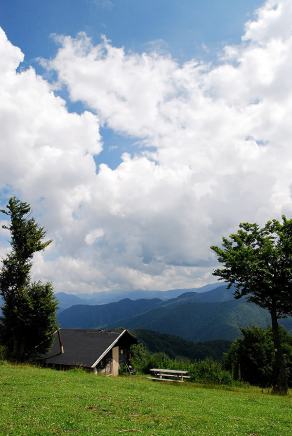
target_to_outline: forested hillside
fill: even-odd
[[[246,302],[238,301],[230,301],[222,303],[185,303],[160,306],[146,313],[131,318],[116,322],[113,326],[122,326],[131,329],[148,329],[168,334],[180,336],[185,339],[193,341],[205,341],[222,339],[231,341],[240,335],[240,328],[250,325],[268,326],[270,321],[268,313],[255,305]]]
[[[207,358],[212,358],[215,360],[222,360],[224,352],[227,352],[230,346],[231,342],[223,340],[202,342],[195,343],[190,341],[185,340],[180,337],[159,333],[154,331],[138,329],[131,331],[148,349],[152,353],[162,352],[167,354],[169,357],[178,359],[185,358],[192,360],[201,360]]]
[[[187,340],[196,342],[203,341],[225,340],[230,341],[240,336],[240,328],[252,325],[267,327],[270,323],[269,313],[253,304],[247,302],[243,299],[238,301],[234,299],[232,290],[228,290],[223,285],[204,293],[188,292],[165,301],[158,299],[142,299],[136,300],[124,299],[118,302],[101,305],[75,305],[59,313],[59,324],[65,328],[97,328],[120,327],[136,329],[150,330],[174,336],[178,336]],[[292,327],[292,319],[288,319],[283,322],[288,329]]]

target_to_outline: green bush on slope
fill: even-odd
[[[223,368],[222,364],[211,359],[207,359],[198,361],[194,361],[175,359],[171,359],[164,353],[155,353],[151,354],[143,344],[132,345],[132,365],[138,373],[149,373],[150,368],[159,368],[179,370],[184,370],[189,372],[192,382],[197,382],[211,384],[220,384],[229,385],[233,384],[231,373]]]

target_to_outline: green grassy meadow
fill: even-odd
[[[273,396],[256,388],[220,388],[200,386],[189,383],[179,384],[153,382],[144,377],[135,376],[114,378],[86,373],[80,370],[73,370],[64,372],[23,365],[2,364],[0,368],[0,435],[103,435],[107,436],[125,434],[160,435],[247,435],[251,436],[270,435],[284,436],[292,435],[292,396],[284,397]]]

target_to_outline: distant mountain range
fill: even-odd
[[[88,305],[97,305],[110,303],[119,301],[123,299],[129,299],[133,300],[142,299],[153,299],[158,298],[162,300],[166,300],[178,297],[178,296],[187,292],[198,292],[196,293],[206,292],[219,286],[218,283],[213,283],[198,288],[186,289],[176,289],[163,291],[153,290],[145,291],[147,290],[118,291],[114,291],[98,292],[90,294],[70,294],[63,292],[57,292],[55,295],[59,303],[59,310],[63,310],[77,304]]]
[[[240,328],[252,325],[256,325],[264,327],[270,325],[270,317],[268,312],[251,303],[248,303],[245,299],[237,300],[233,298],[232,290],[228,290],[223,285],[202,293],[189,291],[168,300],[163,300],[159,298],[131,300],[127,298],[114,303],[99,305],[75,305],[59,313],[59,322],[62,327],[97,328],[122,327],[132,329],[150,330],[165,334],[178,336],[187,340],[196,342],[200,341],[221,340],[232,341],[240,335]],[[282,322],[288,329],[292,330],[292,322],[290,318]]]
[[[251,325],[255,325],[264,327],[270,325],[270,316],[268,312],[243,299],[235,300],[233,296],[232,290],[227,290],[225,285],[212,284],[195,290],[143,291],[115,292],[111,294],[105,292],[84,296],[80,296],[57,292],[56,296],[59,302],[58,319],[61,327],[72,328],[107,328],[122,327],[134,330],[146,330],[179,337],[188,341],[199,342],[224,340],[231,341],[240,336],[240,328]],[[292,317],[281,321],[285,328],[292,332]],[[99,304],[93,302],[114,300],[114,302]],[[128,295],[132,297],[119,299]]]
[[[163,291],[153,290],[146,291],[144,290],[138,290],[124,291],[120,290],[112,291],[103,291],[87,294],[71,294],[63,292],[58,292],[54,294],[58,302],[58,313],[60,313],[66,309],[75,305],[98,305],[111,303],[126,299],[136,300],[141,299],[153,299],[158,298],[163,301],[174,298],[186,292],[197,292],[199,293],[208,291],[217,287],[218,285],[218,283],[208,284],[198,288],[186,289],[175,289]],[[2,301],[0,296],[0,315],[1,313],[1,305]]]
[[[122,301],[101,305],[75,305],[65,310],[59,314],[58,318],[61,326],[65,328],[104,328],[115,324],[118,320],[125,319],[130,319],[135,316],[147,312],[160,306],[163,300],[158,299],[143,299],[137,300],[123,299]]]
[[[183,290],[161,291],[150,291],[148,298],[138,299],[134,299],[124,298],[120,301],[111,303],[98,305],[88,304],[80,304],[81,298],[73,295],[63,294],[55,294],[59,299],[61,295],[62,300],[59,302],[60,306],[66,304],[71,305],[67,309],[59,310],[58,318],[62,327],[67,328],[92,328],[96,327],[101,328],[107,327],[121,321],[124,322],[137,316],[148,312],[153,309],[160,307],[167,306],[171,304],[181,304],[196,300],[199,302],[210,301],[229,301],[232,297],[231,292],[226,290],[225,286],[221,286],[214,294],[213,290],[202,293],[188,291],[182,294]],[[159,295],[163,294],[164,298],[149,298],[152,294]],[[140,292],[144,294],[147,291],[134,291],[133,296],[138,296]],[[173,294],[176,298],[170,298]],[[165,299],[168,294],[169,299]]]

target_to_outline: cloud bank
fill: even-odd
[[[128,53],[125,49],[115,47],[105,38],[97,46],[84,34],[60,37],[57,55],[47,63],[47,68],[57,73],[58,86],[66,88],[72,102],[83,102],[87,109],[81,115],[69,112],[64,100],[54,94],[52,86],[32,69],[15,72],[24,55],[7,40],[3,31],[0,35],[1,88],[0,103],[1,150],[0,188],[9,187],[31,203],[54,242],[47,254],[36,256],[34,276],[53,280],[56,289],[79,292],[118,289],[161,289],[201,285],[212,280],[211,272],[215,261],[208,248],[244,220],[261,222],[284,213],[291,216],[292,148],[292,30],[292,6],[289,0],[269,0],[257,12],[254,19],[246,24],[241,44],[226,47],[214,66],[193,59],[181,65],[170,56],[157,53]],[[123,162],[113,170],[104,163],[96,168],[94,158],[103,149],[99,130],[101,125],[139,141],[141,147],[123,155]]]

